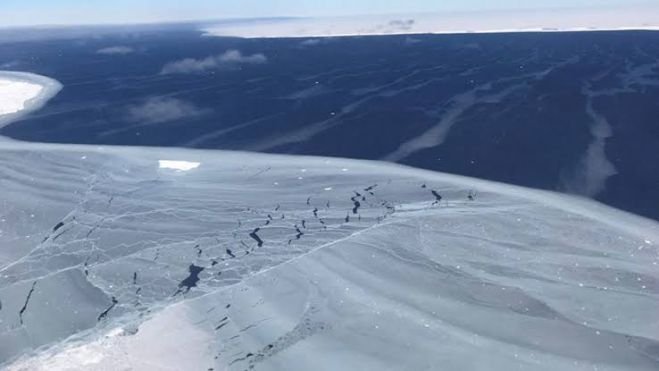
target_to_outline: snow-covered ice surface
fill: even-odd
[[[0,146],[1,204],[0,359],[9,362],[8,369],[250,369],[410,369],[546,369],[653,370],[659,365],[659,283],[658,224],[582,199],[387,164],[349,160],[190,150],[48,145],[9,142]],[[200,165],[186,171],[159,166],[163,158]]]
[[[382,163],[353,160],[179,149],[46,144],[1,141],[0,154],[0,366],[10,370],[338,370],[656,370],[659,366],[659,224],[580,198]]]
[[[416,14],[401,14],[341,17],[276,18],[272,19],[221,22],[204,26],[204,31],[209,35],[254,38],[281,37],[330,37],[434,33],[439,34],[454,33],[545,32],[570,31],[659,29],[659,6],[647,4],[643,6],[627,6],[623,8],[613,8],[605,6],[595,9],[563,8],[538,10],[498,11],[487,11],[477,12],[471,11]]]

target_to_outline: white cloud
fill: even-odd
[[[262,64],[267,63],[267,57],[263,54],[259,53],[250,55],[243,55],[241,51],[237,50],[229,50],[224,53],[216,56],[211,56],[201,59],[188,58],[166,64],[162,69],[161,74],[192,73],[199,73],[211,70],[219,69],[223,67],[239,65],[240,64]]]
[[[160,123],[178,120],[186,118],[197,117],[209,113],[211,110],[200,108],[189,102],[174,98],[165,98],[159,97],[149,99],[141,105],[136,105],[128,107],[128,114],[127,118],[129,121],[144,124]]]
[[[134,49],[130,47],[124,46],[114,46],[112,47],[108,47],[97,50],[96,54],[113,55],[124,55],[129,54],[134,52]]]

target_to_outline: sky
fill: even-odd
[[[576,7],[586,9],[595,9],[606,7],[656,6],[657,0],[324,0],[167,0],[0,0],[0,26],[40,25],[130,23],[237,18],[271,17],[280,16],[329,16],[434,12],[446,12],[457,11],[462,12],[523,9],[527,10],[570,7]]]

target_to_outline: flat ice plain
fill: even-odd
[[[604,6],[597,10],[589,10],[587,16],[577,8],[547,10],[540,12],[532,10],[502,11],[428,13],[424,14],[400,14],[345,17],[306,17],[235,21],[207,25],[204,29],[207,35],[255,38],[368,36],[373,35],[483,33],[583,31],[604,30],[659,30],[659,6],[653,5],[638,7],[632,5],[624,8],[612,8]]]
[[[43,144],[2,140],[0,152],[0,366],[10,370],[338,370],[656,370],[659,366],[659,224],[582,198],[382,163],[352,160],[181,149]]]

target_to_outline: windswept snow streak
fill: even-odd
[[[659,297],[659,227],[653,222],[577,198],[385,164],[348,160],[170,149],[40,145],[8,142],[0,145],[1,204],[0,263],[0,360],[9,370],[106,369],[145,368],[257,370],[362,369],[431,369],[441,365],[447,369],[622,370],[654,370],[659,362],[659,316],[655,310]],[[202,166],[185,169],[160,166],[163,158]]]
[[[606,181],[612,176],[617,175],[618,171],[606,154],[607,141],[613,137],[613,129],[607,118],[596,110],[595,105],[597,99],[614,97],[620,95],[637,93],[652,87],[659,87],[659,79],[656,72],[659,67],[657,62],[633,66],[628,61],[623,71],[615,76],[621,86],[613,88],[595,89],[592,85],[613,74],[611,70],[604,71],[597,75],[590,81],[585,82],[582,93],[586,98],[586,112],[591,121],[590,131],[592,135],[592,139],[578,163],[563,178],[562,186],[566,191],[590,197],[595,197],[606,189]],[[645,55],[639,49],[636,54]]]
[[[508,77],[478,86],[471,90],[452,98],[438,123],[419,135],[401,144],[397,150],[384,157],[383,160],[395,162],[400,161],[417,152],[442,145],[445,141],[454,125],[458,122],[463,114],[474,107],[479,104],[493,104],[500,103],[503,99],[517,91],[528,88],[530,83],[523,80],[529,79],[530,81],[541,80],[554,70],[562,67],[568,64],[574,63],[579,60],[574,58],[567,61],[559,63],[548,69],[535,73],[522,75],[514,78]],[[501,91],[494,93],[490,92],[493,86],[502,83],[510,84]],[[524,81],[520,83],[516,80],[522,80]]]
[[[606,182],[609,177],[617,174],[616,168],[608,159],[606,155],[606,140],[613,135],[611,126],[605,117],[597,112],[593,106],[593,102],[595,95],[588,85],[584,88],[584,94],[587,100],[586,107],[587,116],[592,120],[591,128],[592,140],[583,156],[579,161],[571,176],[564,180],[564,188],[569,192],[579,194],[590,197],[596,196],[606,188]]]

